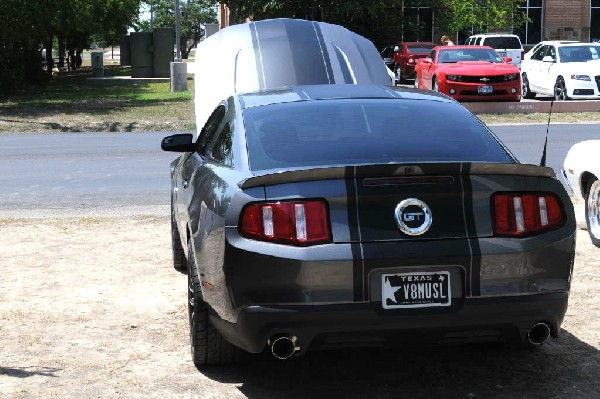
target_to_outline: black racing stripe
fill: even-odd
[[[322,55],[325,65],[327,74],[329,79],[329,83],[335,83],[334,80],[330,57],[327,48],[326,44],[324,40],[322,31],[320,26],[318,22],[313,22],[313,26],[316,32],[317,38],[320,45],[322,51]]]
[[[468,237],[475,237],[470,239],[471,251],[471,264],[470,277],[468,280],[470,284],[470,291],[472,296],[481,296],[481,285],[480,276],[482,256],[481,255],[481,249],[479,241],[477,238],[474,209],[473,189],[471,181],[471,164],[464,164],[462,175],[465,199],[464,207],[466,212],[465,217]]]
[[[263,70],[263,66],[261,60],[259,48],[259,41],[257,29],[255,23],[250,23],[250,29],[254,54],[255,56],[256,69],[258,77],[258,83],[259,89],[265,89],[265,84],[264,77],[262,72]]]
[[[355,83],[349,68],[347,64],[347,62],[342,53],[341,50],[334,46],[334,50],[338,60],[338,62],[342,71],[342,74],[344,81],[345,84],[353,84]]]
[[[360,230],[363,243],[360,249],[363,260],[363,280],[367,282],[371,272],[380,269],[404,267],[459,266],[465,271],[461,284],[462,291],[468,296],[472,291],[470,277],[472,273],[477,276],[477,290],[479,290],[479,277],[480,259],[473,261],[475,269],[471,274],[471,249],[467,230],[473,231],[473,197],[471,185],[464,187],[460,170],[460,164],[451,164],[441,169],[433,165],[422,164],[414,167],[422,171],[421,179],[430,178],[451,177],[446,184],[432,184],[370,185],[364,183],[359,170],[352,189],[357,191],[358,221],[363,225]],[[395,206],[405,198],[418,198],[430,206],[433,217],[432,227],[422,236],[411,237],[402,234],[397,227],[394,214]],[[382,174],[376,177],[390,179],[398,176]],[[370,298],[370,289],[368,285],[364,290],[366,298]],[[465,212],[470,220],[469,227],[465,226]],[[370,175],[366,179],[371,182],[376,176]],[[440,172],[445,174],[439,177]]]
[[[358,221],[357,211],[356,184],[356,180],[354,176],[354,167],[347,167],[345,171],[345,175],[347,203],[348,220],[351,243],[351,247],[353,262],[353,283],[354,301],[361,302],[364,298],[364,287],[363,264]]]
[[[318,39],[312,24],[307,21],[291,20],[279,20],[261,21],[261,24],[255,26],[262,67],[259,71],[264,73],[264,84],[267,89],[295,85],[328,84],[329,80]]]

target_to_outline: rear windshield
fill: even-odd
[[[432,48],[436,46],[434,45],[429,45],[419,44],[421,45],[407,46],[409,54],[410,53],[429,53]]]
[[[511,36],[504,37],[488,37],[484,39],[483,45],[489,46],[495,49],[522,49],[520,41],[517,37]]]
[[[465,109],[456,103],[416,100],[388,99],[343,99],[310,101],[276,104],[244,109],[244,118],[250,169],[255,171],[278,168],[321,166],[373,163],[433,162],[493,162],[510,163],[515,162],[486,127]]]

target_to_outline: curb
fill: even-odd
[[[484,102],[462,103],[462,105],[474,114],[494,114],[517,113],[548,113],[550,110],[551,101],[537,101],[533,102],[526,101],[522,102]],[[563,112],[600,112],[600,101],[592,100],[581,100],[579,101],[569,101],[553,102],[552,109],[552,113]]]
[[[121,85],[137,84],[160,83],[169,83],[171,78],[134,78],[127,76],[118,76],[116,77],[93,77],[87,78],[86,83],[89,85],[98,86]]]

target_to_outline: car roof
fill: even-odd
[[[445,95],[433,92],[428,92],[418,89],[407,88],[367,84],[327,84],[323,85],[302,85],[240,94],[236,95],[239,99],[243,109],[260,106],[274,104],[307,101],[341,99],[402,99],[429,100],[447,102],[454,102]]]
[[[460,50],[464,49],[468,50],[481,49],[487,49],[494,50],[493,48],[489,46],[471,45],[459,45],[447,46],[443,45],[441,46],[437,46],[436,49],[441,50]]]
[[[561,46],[559,47],[577,47],[582,45],[589,46],[600,46],[600,43],[588,42],[571,42],[567,43],[557,43]]]
[[[431,42],[422,41],[420,42],[400,42],[399,45],[421,45],[425,44],[428,45],[432,45],[430,44],[436,45],[435,43]]]
[[[481,34],[477,34],[469,36],[472,37],[482,37],[499,36],[514,36],[518,37],[518,35],[510,33],[483,33]]]

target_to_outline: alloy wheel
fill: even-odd
[[[600,245],[600,180],[596,180],[590,184],[590,188],[586,200],[586,219],[589,235],[596,246]]]

